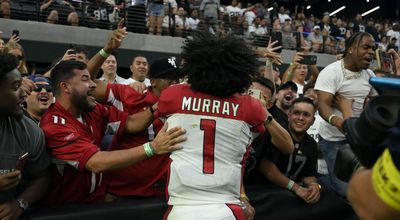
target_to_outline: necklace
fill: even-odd
[[[361,77],[362,71],[363,70],[356,72],[354,72],[346,70],[344,66],[344,61],[342,58],[341,65],[342,71],[345,79],[348,80],[353,79],[357,79]]]

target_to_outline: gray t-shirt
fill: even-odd
[[[20,119],[10,117],[4,118],[0,118],[0,132],[1,136],[0,141],[0,173],[8,173],[15,170],[17,160],[23,153],[29,153],[27,161],[22,172],[22,178],[17,188],[5,191],[1,191],[0,196],[0,203],[6,202],[13,198],[16,198],[23,190],[29,181],[30,177],[47,169],[50,164],[50,160],[45,150],[45,141],[43,132],[33,121],[25,116]]]

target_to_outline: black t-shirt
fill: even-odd
[[[269,112],[278,123],[285,128],[289,127],[288,126],[288,117],[286,113],[281,110],[275,104],[269,109],[268,110]]]
[[[103,21],[108,22],[109,20],[109,13],[112,13],[113,9],[113,7],[109,4],[106,2],[97,2],[95,1],[90,4],[87,10],[88,17],[89,16],[93,17],[98,21]]]
[[[317,176],[317,159],[318,151],[317,144],[313,138],[306,134],[301,143],[294,142],[296,147],[294,153],[287,155],[280,153],[272,143],[270,134],[267,131],[265,134],[260,136],[253,142],[251,151],[247,160],[245,168],[244,180],[245,184],[260,184],[271,183],[259,170],[260,163],[262,159],[267,159],[273,162],[281,172],[296,182],[301,182],[303,177],[313,176]],[[287,131],[287,127],[283,126],[286,129]]]

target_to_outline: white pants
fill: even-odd
[[[183,220],[181,219],[190,220],[243,220],[245,219],[243,210],[242,210],[241,206],[232,204],[211,204],[207,205],[189,206],[191,205],[183,206],[170,206],[170,207],[164,217],[164,220]]]

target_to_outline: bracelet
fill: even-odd
[[[332,119],[337,116],[335,114],[331,114],[328,119],[328,123],[332,125]]]
[[[310,186],[313,185],[317,185],[319,189],[320,192],[322,190],[322,186],[318,183],[317,182],[313,182],[309,184]]]
[[[154,148],[152,147],[150,142],[146,142],[148,143],[143,144],[144,150],[147,157],[149,158],[153,156],[155,152],[154,153]]]
[[[288,185],[287,183],[287,188],[288,190],[292,190],[295,183],[293,180],[289,180]]]
[[[242,193],[240,195],[240,199],[244,199],[248,201],[246,202],[249,202],[249,199],[246,194]]]
[[[105,59],[107,59],[108,58],[110,54],[109,54],[103,49],[102,49],[97,53]]]

